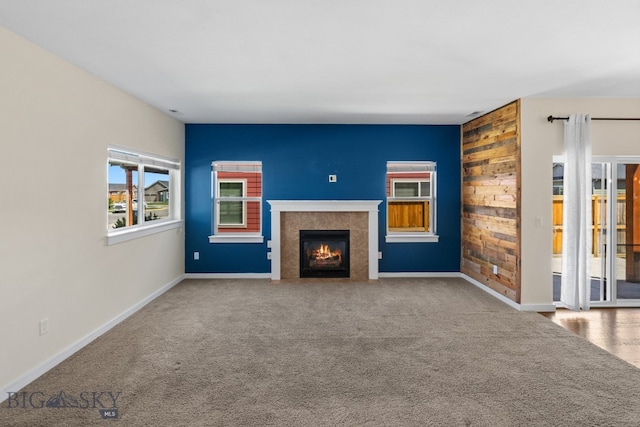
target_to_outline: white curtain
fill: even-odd
[[[590,270],[592,243],[592,197],[590,115],[571,115],[564,125],[564,141],[565,155],[564,178],[562,276],[560,302],[567,308],[573,310],[588,310],[590,302],[590,287],[591,277]]]

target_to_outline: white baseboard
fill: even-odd
[[[271,279],[271,273],[186,273],[184,276],[185,279]]]
[[[470,277],[463,273],[460,273],[460,277],[484,291],[488,293],[511,307],[521,311],[521,304],[515,302],[478,281]]]
[[[10,392],[16,392],[25,387],[38,378],[111,329],[155,299],[182,281],[185,275],[181,275],[153,293],[98,328],[30,371],[17,380],[0,391],[0,403],[7,399]]]
[[[555,311],[555,304],[520,304],[513,301],[503,295],[499,293],[487,286],[463,273],[459,273],[461,278],[462,278],[498,299],[508,305],[520,311],[543,312],[551,312]]]
[[[520,309],[521,311],[538,312],[555,312],[556,308],[555,304],[521,304],[521,308]]]
[[[187,279],[271,279],[271,273],[186,273],[184,278]],[[387,273],[381,272],[377,275],[381,278],[416,278],[461,277],[459,272],[395,272]]]
[[[452,277],[459,278],[461,273],[457,272],[379,272],[378,274],[379,278],[439,278]]]

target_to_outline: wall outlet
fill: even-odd
[[[193,259],[195,260],[199,260],[199,251],[198,253],[197,251],[193,253]]]
[[[45,319],[40,320],[39,325],[39,333],[41,336],[49,332],[49,319],[47,318],[43,318]]]
[[[331,175],[329,175],[329,182],[333,183],[337,182],[337,175],[333,174]]]
[[[382,253],[380,250],[378,253],[378,259],[382,259]]]
[[[493,265],[493,274],[496,275],[498,274],[498,267],[497,265]]]
[[[267,259],[270,260],[272,259],[272,252],[267,252]]]

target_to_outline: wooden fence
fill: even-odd
[[[607,199],[600,195],[592,195],[592,233],[593,249],[592,253],[595,257],[600,256],[600,246],[601,232],[607,225],[606,217],[607,203]],[[564,196],[555,195],[553,199],[553,254],[562,254],[563,214],[563,202]],[[626,239],[626,198],[624,194],[619,194],[616,201],[617,205],[616,209],[617,239],[618,243],[625,243]],[[626,252],[624,245],[618,245],[617,253],[624,255]]]

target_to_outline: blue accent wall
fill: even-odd
[[[323,199],[327,200],[350,199],[381,200],[379,216],[379,249],[384,253],[379,265],[379,272],[460,272],[460,205],[461,193],[460,152],[460,125],[247,125],[187,124],[185,155],[185,267],[187,273],[270,273],[266,242],[271,238],[269,200]],[[210,244],[207,238],[212,234],[211,163],[216,160],[248,160],[263,161],[263,232],[266,240],[263,244]],[[386,161],[426,160],[437,162],[437,233],[440,237],[439,243],[384,243],[386,228],[385,187]],[[337,174],[337,183],[328,182],[328,174]],[[192,258],[195,251],[201,253],[198,261]]]

